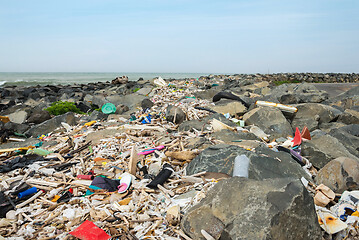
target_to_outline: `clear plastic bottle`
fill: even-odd
[[[235,177],[235,176],[248,178],[248,174],[249,166],[250,159],[245,155],[239,155],[235,158],[234,162],[233,175],[231,176]]]

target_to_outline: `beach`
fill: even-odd
[[[178,78],[158,78],[158,74],[141,79],[123,78],[112,81],[117,75],[103,79],[87,80],[57,84],[33,82],[31,86],[16,85],[16,81],[0,86],[0,140],[0,193],[2,197],[0,201],[0,236],[10,239],[74,239],[82,234],[99,234],[105,239],[320,239],[358,238],[356,215],[359,178],[357,171],[359,167],[359,74],[321,73],[236,74],[185,75]],[[336,227],[332,227],[323,216],[329,216],[336,221]],[[353,212],[343,212],[344,206],[352,208]],[[93,233],[80,230],[92,226]],[[17,195],[26,191],[27,196]]]

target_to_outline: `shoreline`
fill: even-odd
[[[314,190],[303,182],[308,181],[316,185],[324,184],[337,194],[358,189],[359,177],[351,170],[359,168],[359,98],[359,86],[350,82],[351,89],[337,88],[342,93],[338,95],[320,90],[312,83],[287,83],[278,77],[268,81],[269,76],[247,75],[239,80],[237,75],[227,76],[211,75],[197,79],[186,79],[124,82],[117,84],[95,83],[63,86],[59,85],[1,88],[0,116],[9,117],[9,122],[0,122],[1,140],[5,142],[0,145],[0,191],[14,201],[19,211],[14,211],[12,204],[4,199],[2,216],[5,226],[0,228],[0,235],[7,237],[50,237],[63,239],[87,220],[92,222],[109,236],[123,238],[132,234],[139,239],[147,235],[178,239],[185,238],[199,239],[204,236],[203,230],[212,237],[256,239],[263,238],[262,230],[267,229],[266,238],[286,240],[288,235],[296,239],[318,239],[329,234],[319,224],[315,204],[325,204],[315,202]],[[55,101],[73,102],[84,114],[67,113],[54,116],[43,110]],[[22,179],[31,188],[36,187],[38,191],[24,200],[10,193],[17,184],[16,179]],[[291,106],[288,113],[276,107],[260,107],[256,101],[268,101]],[[116,187],[100,185],[100,191],[89,188],[102,179],[101,174]],[[103,114],[100,109],[106,103],[112,103],[117,109],[111,114]],[[293,146],[292,140],[306,126],[308,131]],[[247,162],[247,166],[234,171],[238,157]],[[118,193],[121,179],[127,179],[125,192]],[[259,224],[256,215],[259,210],[264,218]],[[60,202],[52,201],[55,195],[63,196]],[[305,224],[299,224],[288,219],[302,219]],[[349,223],[340,230],[345,231],[354,224]],[[331,182],[328,176],[333,176],[338,182]],[[329,83],[342,86],[348,83]],[[338,198],[333,204],[342,204]],[[127,228],[114,228],[118,224]],[[339,169],[332,167],[343,163]],[[301,151],[293,152],[299,146]],[[94,193],[88,197],[87,191]],[[251,216],[243,221],[243,216]],[[240,174],[233,178],[234,172]]]

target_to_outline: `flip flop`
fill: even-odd
[[[118,193],[123,193],[127,191],[131,183],[132,178],[130,174],[124,174],[121,179],[120,181],[120,185],[118,187]]]

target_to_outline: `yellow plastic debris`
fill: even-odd
[[[95,121],[90,121],[92,122],[88,122],[83,125],[85,126],[91,126],[97,122]]]
[[[0,116],[0,121],[4,123],[10,122],[10,121],[9,117],[5,116]]]

